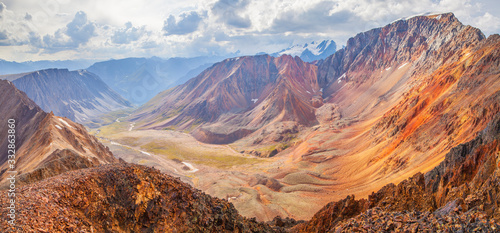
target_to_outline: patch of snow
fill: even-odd
[[[408,64],[408,62],[407,62],[403,64],[399,67],[398,66],[398,70],[402,68]]]
[[[323,88],[322,88],[318,91],[323,92]]]
[[[440,20],[442,15],[440,15],[435,18],[436,20]]]
[[[393,67],[389,67],[389,68],[384,69],[387,71],[391,69]]]
[[[151,154],[147,152],[140,150],[141,153],[146,155],[151,156]]]
[[[113,145],[117,145],[122,146],[121,144],[113,141],[111,141],[109,142]]]
[[[196,168],[192,165],[186,162],[183,162],[181,163],[188,167],[191,171],[188,171],[192,173],[193,173],[199,170],[199,169]]]
[[[120,118],[118,118],[114,121],[116,122],[120,122],[120,119],[119,121]]]
[[[251,99],[252,102],[255,103],[259,100],[257,99]]]
[[[135,126],[135,122],[131,122],[133,123],[130,123],[130,127],[129,127],[128,131],[132,131],[132,130]]]
[[[305,50],[309,50],[313,55],[317,56],[321,54],[325,48],[327,48],[334,42],[331,40],[327,40],[319,43],[314,42],[303,44],[305,45],[297,44],[292,46],[279,52],[278,51],[279,56],[286,54],[293,56],[300,56]],[[324,42],[327,43],[323,46],[319,46]]]
[[[430,16],[439,14],[438,19],[438,21],[441,17],[441,13],[437,13],[428,12],[424,13],[414,15],[407,17],[400,18],[395,20],[390,23],[391,24],[398,21],[403,20],[408,20],[415,17],[420,16]]]
[[[67,126],[71,128],[76,129],[70,125],[64,120],[62,118],[58,118],[60,122],[61,122]]]
[[[305,91],[310,94],[312,94],[308,91]]]
[[[61,130],[62,130],[61,126],[57,125],[55,125],[55,127]]]
[[[344,79],[346,79],[346,73],[343,73],[338,79],[338,83],[339,83]]]

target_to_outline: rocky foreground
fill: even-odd
[[[227,201],[211,197],[170,176],[161,173],[157,170],[142,166],[123,163],[120,163],[73,171],[20,188],[17,192],[17,214],[16,227],[9,226],[6,220],[0,222],[0,232],[275,232],[280,230],[274,229],[268,224],[258,222],[254,219],[247,219],[238,214],[237,210]],[[8,203],[7,195],[0,195],[1,203]],[[0,212],[2,216],[6,216],[8,209],[2,208]]]
[[[450,213],[443,215],[437,213],[413,211],[393,212],[384,211],[380,207],[376,207],[346,221],[345,220],[329,230],[332,232],[498,232],[500,229],[500,225],[493,220],[488,218],[482,211],[474,209],[465,213],[459,213],[459,209],[455,209]]]

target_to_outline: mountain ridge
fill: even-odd
[[[0,80],[0,85],[2,105],[0,105],[1,118],[2,122],[6,122],[10,119],[14,119],[15,123],[16,139],[16,148],[15,169],[18,173],[20,177],[17,182],[22,183],[31,183],[63,172],[68,170],[72,170],[83,167],[88,167],[103,163],[113,163],[118,161],[109,150],[110,149],[104,146],[93,136],[88,134],[84,126],[75,123],[66,118],[58,117],[52,113],[46,113],[39,107],[23,92],[17,89],[10,81]],[[0,176],[4,185],[10,163],[7,163],[7,155],[5,154],[0,159]],[[7,124],[1,124],[0,129],[2,129],[0,136],[5,136]],[[5,142],[0,145],[6,151],[7,145]],[[80,161],[81,165],[72,164],[76,160]],[[68,162],[63,160],[68,158]]]
[[[83,123],[87,120],[108,112],[131,107],[131,104],[109,88],[99,77],[85,70],[70,71],[67,69],[49,69],[39,71],[17,74],[0,76],[0,79],[6,79],[12,81],[16,87],[23,91],[43,109],[48,112],[52,111],[59,116],[63,116],[75,121]]]

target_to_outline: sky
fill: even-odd
[[[486,36],[500,33],[500,4],[495,0],[339,0],[184,0],[155,0],[143,1],[121,0],[0,0],[0,59],[12,61],[61,60],[91,59],[98,60],[116,59],[128,57],[188,57],[214,55],[225,56],[229,54],[244,55],[252,55],[261,52],[274,53],[295,44],[300,44],[332,38],[338,45],[344,45],[349,38],[361,32],[386,25],[398,19],[428,12],[446,13],[451,11],[462,23],[479,28]]]

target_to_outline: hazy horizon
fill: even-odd
[[[453,12],[461,22],[479,28],[486,36],[500,32],[499,8],[493,0],[473,1],[414,1],[403,3],[396,1],[300,1],[277,2],[273,1],[227,0],[208,1],[192,0],[177,2],[151,1],[137,6],[133,1],[96,1],[80,2],[69,0],[54,0],[42,4],[37,1],[27,0],[20,1],[4,0],[0,5],[0,58],[9,61],[70,60],[100,60],[119,59],[129,57],[151,57],[155,56],[163,58],[180,57],[244,55],[253,55],[260,52],[272,53],[295,44],[301,44],[328,39],[334,40],[339,48],[346,43],[347,39],[361,32],[386,25],[395,20],[428,12]]]

